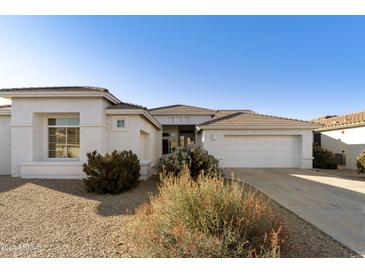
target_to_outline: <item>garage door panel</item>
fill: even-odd
[[[299,163],[299,156],[300,152],[299,145],[299,136],[248,136],[240,135],[238,136],[224,136],[223,161],[224,167],[298,167]]]

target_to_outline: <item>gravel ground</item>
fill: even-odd
[[[117,195],[97,195],[85,193],[81,180],[24,180],[0,175],[0,257],[129,257],[127,249],[123,247],[123,227],[138,206],[149,200],[149,193],[157,192],[157,185],[155,180],[142,182],[135,188],[125,193]],[[282,257],[358,257],[356,253],[352,252],[341,244],[312,226],[288,210],[271,200],[273,208],[283,220],[288,228],[287,237],[282,248]]]
[[[123,254],[119,245],[121,241],[123,226],[135,209],[144,202],[148,201],[149,193],[157,190],[156,181],[150,181],[140,182],[137,187],[125,193],[118,195],[97,195],[86,193],[81,180],[29,180],[0,176],[0,257],[128,257],[128,254]]]

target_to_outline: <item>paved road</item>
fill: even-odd
[[[365,181],[360,179],[341,177],[337,175],[313,170],[289,169],[245,169],[226,169],[226,175],[233,173],[242,180],[263,192],[310,223],[351,249],[365,257]]]

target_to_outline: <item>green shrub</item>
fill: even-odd
[[[365,173],[365,151],[363,151],[356,159],[357,163],[358,173]]]
[[[313,146],[313,155],[314,159],[313,162],[313,166],[314,168],[333,169],[337,169],[337,165],[336,160],[334,154],[330,151],[326,150],[321,147],[317,145]]]
[[[137,182],[140,175],[140,167],[138,157],[131,151],[114,151],[110,154],[101,155],[95,151],[87,154],[87,163],[83,163],[83,170],[88,177],[84,179],[84,183],[88,192],[107,193],[116,194],[127,190],[136,185]]]
[[[209,155],[207,151],[194,144],[191,144],[185,147],[178,147],[173,153],[163,156],[159,161],[156,167],[159,173],[163,173],[175,175],[180,175],[186,165],[190,170],[190,174],[195,180],[201,172],[208,175],[215,176],[220,176],[222,172],[219,166],[219,162],[213,155]]]
[[[228,257],[280,257],[280,248],[281,226],[273,214],[268,201],[256,193],[244,188],[242,183],[233,181],[227,184],[222,177],[215,177],[200,175],[195,181],[190,177],[189,172],[186,168],[179,177],[171,176],[163,176],[163,182],[159,188],[159,194],[153,197],[150,202],[139,208],[126,227],[127,237],[124,243],[129,246],[132,256],[143,257],[215,257],[219,258]]]

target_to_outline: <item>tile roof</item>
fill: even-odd
[[[216,110],[209,109],[200,107],[190,106],[191,105],[175,104],[177,105],[172,105],[149,109],[149,112],[153,115],[205,115],[212,115],[216,113]]]
[[[319,130],[327,130],[339,128],[345,128],[361,126],[365,126],[365,111],[361,111],[363,112],[356,112],[340,116],[330,116],[322,117],[315,119],[311,121],[315,123],[322,126]]]
[[[50,87],[35,87],[15,88],[4,88],[0,89],[0,92],[22,91],[48,91],[52,90],[61,91],[73,91],[77,90],[78,91],[88,91],[92,90],[93,91],[98,91],[102,92],[109,93],[109,90],[105,88],[96,87],[84,86],[52,86]]]
[[[141,105],[134,104],[125,102],[122,102],[122,103],[109,106],[107,109],[138,109],[147,110],[147,108]]]
[[[213,119],[218,118],[231,114],[239,112],[255,113],[254,111],[250,110],[216,110],[218,111],[214,114]]]
[[[281,117],[265,115],[247,111],[240,111],[231,113],[211,120],[201,124],[199,126],[217,127],[222,126],[222,127],[237,126],[250,127],[248,126],[279,127],[281,126],[286,127],[310,127],[314,128],[318,127],[316,124],[306,121]]]

